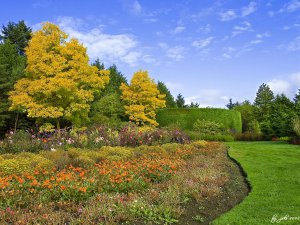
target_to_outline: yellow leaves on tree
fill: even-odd
[[[156,121],[156,109],[166,107],[164,98],[165,96],[160,93],[155,82],[150,78],[147,71],[139,71],[134,74],[129,86],[123,83],[120,88],[122,92],[122,96],[121,96],[125,103],[125,113],[129,116],[130,120],[135,122],[140,125],[148,124],[153,126],[157,126],[158,124]]]
[[[10,92],[10,99],[12,103],[10,110],[18,110],[27,111],[29,117],[44,118],[55,118],[58,122],[59,118],[67,119],[75,124],[79,124],[86,119],[90,108],[89,102],[93,100],[95,92],[101,91],[109,81],[109,71],[105,70],[98,70],[97,67],[89,65],[89,59],[85,48],[75,39],[71,39],[67,41],[68,35],[59,29],[57,25],[49,23],[45,23],[40,31],[34,32],[28,47],[25,49],[27,57],[26,78],[20,80],[14,85],[14,90]]]

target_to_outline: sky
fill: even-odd
[[[34,30],[40,29],[43,22],[52,22],[58,24],[60,28],[72,37],[77,38],[86,48],[92,63],[97,57],[108,67],[114,63],[129,81],[134,73],[139,70],[147,70],[152,78],[156,81],[163,81],[175,97],[180,93],[185,97],[186,103],[197,102],[203,107],[225,107],[231,97],[233,101],[254,100],[258,87],[263,83],[267,83],[275,94],[283,93],[292,99],[300,86],[300,0],[255,0],[251,1],[241,0],[112,0],[25,0],[1,1],[0,18],[0,25],[6,25],[9,21],[16,22],[23,20]]]

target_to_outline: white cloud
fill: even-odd
[[[140,3],[136,0],[135,0],[132,5],[131,7],[131,11],[136,14],[140,14],[142,11],[142,7]]]
[[[172,93],[175,95],[177,95],[183,91],[184,90],[184,86],[180,83],[177,83],[169,81],[164,83],[166,84],[166,85],[171,92]]]
[[[299,28],[300,26],[300,24],[296,23],[294,24],[293,24],[289,26],[285,26],[284,25],[283,30],[289,30],[295,28]]]
[[[169,46],[165,43],[159,43],[159,47],[164,50],[167,56],[168,57],[176,61],[179,61],[184,58],[184,53],[186,49],[182,46],[177,46],[171,47]]]
[[[174,34],[178,34],[183,32],[183,31],[187,28],[183,26],[178,26],[171,32]]]
[[[234,48],[230,46],[226,47],[225,47],[222,49],[224,53],[223,52],[222,56],[227,59],[231,59],[233,57],[233,53],[237,52],[236,51],[236,48]]]
[[[271,90],[276,94],[278,94],[285,93],[285,94],[290,92],[291,86],[289,82],[285,80],[274,79],[269,82],[268,81],[268,85],[269,85]]]
[[[198,28],[197,31],[201,33],[206,34],[211,32],[211,28],[210,24],[205,24],[207,25]]]
[[[250,22],[245,21],[243,22],[239,24],[241,25],[235,25],[233,28],[232,35],[233,37],[243,33],[253,31],[252,28],[252,26]]]
[[[294,73],[290,75],[292,81],[299,87],[300,85],[300,72],[296,73]]]
[[[247,6],[240,8],[242,9],[236,10],[231,9],[224,12],[219,13],[220,19],[222,21],[228,21],[233,20],[238,18],[242,18],[248,16],[253,13],[257,10],[257,3],[253,1],[251,1]]]
[[[193,42],[192,45],[193,46],[199,49],[205,48],[206,46],[210,45],[214,38],[215,37],[211,36],[205,39],[198,40]]]
[[[300,49],[300,36],[297,37],[286,46],[286,49],[289,51],[299,51]]]
[[[265,33],[260,33],[256,35],[256,38],[262,39],[263,38],[271,37],[271,34],[268,32],[263,32]]]
[[[228,21],[236,19],[238,16],[235,12],[236,11],[230,10],[227,11],[219,13],[220,19],[222,21]]]
[[[225,108],[225,106],[229,99],[228,97],[223,95],[221,91],[216,89],[202,89],[196,96],[192,96],[185,98],[187,104],[189,104],[192,102],[198,102],[200,105],[200,107],[216,107]]]
[[[127,64],[131,66],[136,66],[140,61],[144,61],[143,58],[143,52],[137,49],[140,45],[134,36],[127,34],[108,34],[103,32],[101,26],[97,28],[91,29],[87,29],[83,30],[79,27],[84,27],[85,23],[82,21],[75,18],[69,17],[59,17],[58,20],[58,24],[61,28],[61,29],[67,33],[72,37],[77,38],[87,49],[88,54],[91,59],[99,58],[105,62],[110,64],[118,62],[122,62]],[[76,21],[76,23],[73,22]]]
[[[261,39],[256,39],[251,41],[250,40],[249,45],[255,45],[259,44],[263,42]]]
[[[249,15],[255,12],[257,8],[257,6],[256,2],[250,2],[248,6],[242,8],[241,17],[244,17]]]
[[[268,12],[269,16],[272,17],[277,14],[284,13],[291,13],[296,11],[300,9],[300,1],[298,0],[292,0],[285,4],[282,8],[277,11],[272,11]]]
[[[284,8],[283,10],[287,12],[293,12],[299,9],[300,7],[300,1],[296,0],[292,0],[294,1],[289,2]]]

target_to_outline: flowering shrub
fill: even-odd
[[[45,131],[45,127],[39,131],[30,130],[24,131],[18,131],[14,134],[12,131],[7,134],[5,140],[0,143],[0,150],[3,152],[12,153],[28,151],[35,152],[42,150],[49,150],[54,151],[58,149],[66,149],[70,147],[89,148],[98,148],[104,146],[129,146],[134,147],[142,145],[155,145],[167,143],[188,143],[189,139],[188,136],[178,129],[171,130],[163,129],[146,129],[138,127],[131,123],[130,123],[119,130],[113,130],[113,129],[101,126],[93,127],[88,130],[84,128],[78,129],[66,129],[58,131]]]

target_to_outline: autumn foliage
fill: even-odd
[[[157,126],[158,124],[155,119],[156,115],[156,109],[162,108],[166,106],[164,98],[165,98],[165,95],[161,94],[157,88],[156,84],[149,76],[147,71],[138,71],[132,77],[130,85],[122,84],[120,88],[122,92],[122,98],[125,103],[125,113],[129,116],[130,120],[140,125],[148,125]]]
[[[105,70],[98,70],[97,67],[89,65],[89,58],[86,52],[86,48],[75,39],[68,40],[68,35],[60,30],[58,26],[50,23],[45,23],[41,29],[34,33],[28,47],[25,49],[27,58],[26,77],[18,81],[14,86],[14,90],[10,92],[10,99],[12,103],[10,110],[27,111],[28,117],[39,118],[49,118],[58,120],[62,118],[77,124],[87,119],[88,114],[90,107],[90,103],[94,97],[94,93],[104,88],[109,80],[109,72]]]

